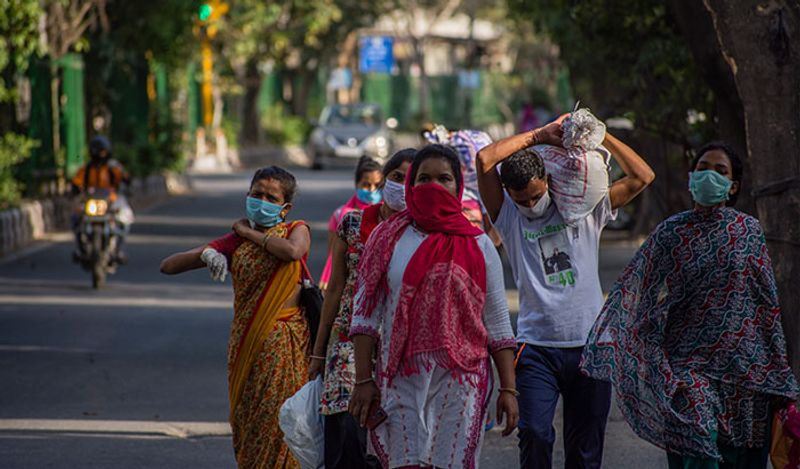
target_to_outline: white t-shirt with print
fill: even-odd
[[[599,245],[601,232],[607,223],[616,218],[616,211],[611,209],[610,199],[607,195],[586,218],[570,226],[565,224],[553,202],[541,218],[529,219],[521,214],[513,201],[504,192],[504,201],[494,226],[499,230],[506,248],[519,294],[520,306],[518,325],[517,342],[541,346],[562,348],[583,346],[604,302],[598,269]]]

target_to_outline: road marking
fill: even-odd
[[[63,347],[44,346],[26,345],[0,345],[0,352],[45,352],[68,353],[90,353],[97,351],[85,348]]]
[[[0,419],[0,432],[19,431],[42,432],[116,434],[159,435],[164,435],[179,438],[193,438],[215,436],[231,436],[231,429],[228,422],[200,422],[166,421],[110,420],[48,419]]]
[[[185,299],[152,298],[132,297],[115,297],[103,298],[81,297],[71,297],[60,295],[41,295],[37,296],[13,295],[0,295],[0,305],[6,306],[13,305],[39,305],[62,306],[106,306],[139,307],[175,308],[190,309],[232,309],[232,302],[228,300],[217,300],[203,299],[199,300]]]

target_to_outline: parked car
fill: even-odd
[[[375,104],[361,103],[357,104],[339,104],[326,106],[321,113],[319,120],[309,138],[308,149],[314,169],[321,169],[332,163],[351,161],[355,162],[365,155],[372,157],[383,164],[392,151],[393,141],[393,129],[396,125],[396,120],[390,118],[385,121],[380,107]]]

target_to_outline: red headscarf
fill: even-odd
[[[390,379],[398,372],[404,375],[415,374],[431,359],[438,365],[456,372],[476,372],[488,355],[487,333],[482,319],[486,287],[485,259],[475,237],[483,232],[470,224],[462,214],[460,196],[456,198],[439,184],[431,183],[412,186],[410,171],[406,181],[407,210],[397,214],[377,227],[367,243],[359,265],[359,285],[363,287],[363,294],[359,296],[354,314],[369,317],[377,305],[388,298],[387,272],[396,244],[411,223],[429,233],[410,260],[404,272],[399,302],[393,318],[388,362],[385,369],[385,378]]]

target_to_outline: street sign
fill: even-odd
[[[365,36],[360,38],[359,45],[359,69],[361,73],[391,73],[394,63],[394,56],[393,52],[394,38],[389,36]]]

